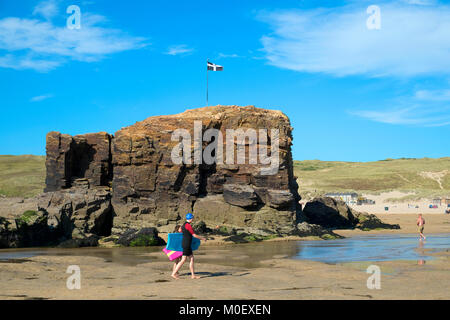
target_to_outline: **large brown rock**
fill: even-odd
[[[291,151],[292,137],[292,128],[286,115],[278,111],[260,109],[253,107],[218,106],[191,110],[176,115],[152,117],[116,132],[113,142],[112,155],[114,171],[113,184],[113,203],[117,217],[113,225],[118,226],[125,220],[133,219],[150,221],[165,218],[171,221],[179,220],[189,211],[202,215],[202,209],[195,205],[199,198],[220,194],[220,206],[216,208],[218,216],[208,219],[212,224],[227,220],[233,221],[236,225],[244,223],[246,214],[255,215],[255,212],[266,206],[283,209],[281,216],[288,212],[290,217],[288,223],[294,224],[299,197],[293,172]],[[269,167],[258,159],[257,163],[250,163],[249,151],[251,147],[262,148],[261,140],[234,141],[229,147],[234,151],[234,161],[227,161],[227,143],[232,143],[227,138],[227,129],[242,129],[245,133],[250,128],[259,133],[258,129],[266,129],[270,144],[271,133],[270,129],[277,129],[279,133],[279,164],[273,174],[264,174],[263,169]],[[223,159],[222,163],[195,163],[195,121],[201,122],[200,135],[209,129],[218,129],[223,137]],[[172,134],[178,129],[185,129],[191,137],[191,163],[176,164],[171,157],[172,152],[179,142],[172,140]],[[245,151],[244,164],[237,161],[238,150],[241,146]],[[219,209],[230,205],[232,209],[223,211]],[[276,221],[278,210],[271,210]],[[201,142],[202,150],[207,147],[207,142]]]
[[[187,212],[209,216],[204,220],[213,223],[228,221],[235,225],[289,230],[295,223],[299,197],[293,170],[291,150],[292,140],[291,127],[288,117],[279,111],[261,109],[253,107],[218,106],[189,110],[177,115],[152,117],[120,130],[113,137],[105,133],[90,134],[73,137],[55,132],[47,134],[47,170],[46,191],[56,191],[80,186],[88,188],[111,185],[111,198],[114,215],[113,232],[118,233],[131,228],[137,229],[151,227],[162,221],[174,223],[183,218]],[[192,139],[186,144],[192,148],[182,155],[191,161],[178,162],[174,160],[180,140],[172,136],[181,129]],[[271,154],[278,162],[264,161],[264,157],[250,157],[250,151],[262,152],[269,161]],[[246,139],[234,139],[230,129],[249,135]],[[279,142],[278,154],[274,144],[277,135],[270,130],[278,130]],[[208,129],[216,129],[211,138],[202,135],[209,133]],[[214,215],[211,206],[216,203]],[[212,140],[218,148],[213,149]]]

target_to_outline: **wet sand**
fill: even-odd
[[[450,299],[450,250],[434,252],[428,249],[418,249],[434,259],[372,262],[353,262],[330,264],[315,261],[291,259],[293,246],[285,245],[281,251],[275,241],[262,244],[248,244],[246,250],[236,250],[236,246],[215,246],[212,241],[196,255],[197,266],[196,271],[201,279],[191,280],[187,264],[182,268],[180,281],[170,278],[172,264],[160,254],[160,248],[142,249],[140,257],[133,260],[122,256],[128,252],[122,248],[107,249],[97,248],[77,249],[80,255],[73,255],[68,250],[66,255],[41,255],[0,262],[0,299]],[[348,237],[359,234],[391,234],[416,232],[414,215],[388,215],[379,215],[385,222],[400,223],[402,230],[378,230],[367,232],[354,230],[338,232]],[[450,232],[449,216],[428,217],[424,215],[427,222],[425,231],[429,234]],[[69,276],[66,272],[68,265],[78,265],[81,269],[81,290],[67,290],[66,281]],[[378,265],[381,270],[381,289],[368,289],[366,268],[370,265]]]

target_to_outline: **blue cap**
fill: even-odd
[[[188,213],[187,215],[186,213],[186,220],[189,220],[195,217],[194,216],[192,213]]]

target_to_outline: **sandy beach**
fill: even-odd
[[[0,262],[0,299],[450,299],[448,288],[450,284],[450,250],[435,252],[424,248],[422,253],[434,258],[423,262],[407,260],[372,262],[354,262],[331,264],[313,261],[288,259],[289,249],[279,252],[268,245],[269,250],[260,251],[252,250],[256,244],[248,244],[247,254],[237,253],[236,246],[218,246],[219,241],[208,241],[196,256],[197,265],[196,272],[201,278],[197,280],[190,279],[187,265],[181,271],[181,280],[175,280],[170,277],[171,263],[156,250],[142,252],[142,258],[148,262],[141,263],[137,260],[126,259],[121,263],[113,262],[111,255],[124,253],[120,248],[111,249],[105,256],[79,255],[71,255],[69,250],[66,255],[42,255]],[[388,223],[400,223],[402,230],[376,230],[368,232],[356,230],[347,230],[335,231],[349,237],[361,234],[394,234],[413,233],[417,230],[414,225],[415,215],[403,214],[399,215],[387,214],[380,217]],[[450,233],[450,216],[424,215],[427,222],[425,231],[431,238],[434,233]],[[66,286],[67,278],[71,275],[66,272],[68,265],[79,265],[81,272],[81,290],[69,290]],[[381,268],[381,289],[368,289],[366,268],[373,264]],[[86,248],[86,250],[103,250],[100,248]]]
[[[423,214],[443,214],[448,207],[447,203],[445,203],[445,199],[450,199],[450,194],[446,197],[441,198],[441,204],[438,204],[436,209],[428,207],[433,204],[433,199],[426,199],[403,201],[392,201],[392,199],[401,199],[410,196],[414,196],[414,193],[408,193],[397,191],[391,191],[389,192],[385,192],[378,195],[368,194],[363,194],[364,197],[375,201],[375,204],[350,205],[350,207],[358,211],[376,214],[390,213],[395,214],[403,213],[414,214],[422,213]],[[388,210],[384,210],[387,206]]]

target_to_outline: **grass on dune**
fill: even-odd
[[[313,196],[327,192],[339,192],[354,191],[361,193],[379,194],[385,192],[395,190],[409,192],[415,192],[415,196],[408,196],[415,198],[439,196],[450,196],[450,157],[435,159],[428,158],[416,159],[389,159],[372,162],[341,162],[313,160],[294,161],[294,173],[298,178],[300,193]],[[442,173],[441,181],[442,189],[436,180],[425,175],[429,173]]]
[[[20,156],[0,155],[0,194],[10,197],[20,196],[21,197],[32,197],[42,192],[45,185],[45,156],[40,156],[26,155]]]

